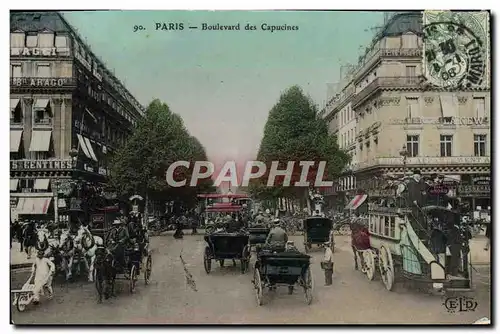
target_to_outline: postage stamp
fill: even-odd
[[[446,88],[453,90],[481,88],[489,88],[490,66],[490,50],[489,11],[468,12],[436,11],[425,11],[423,15],[423,28],[424,38],[423,47],[422,72],[428,83],[433,86]]]

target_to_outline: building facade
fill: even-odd
[[[138,121],[144,114],[144,109],[124,86],[96,56],[61,14],[54,12],[11,12],[10,79],[10,168],[11,214],[16,218],[54,219],[58,212],[69,208],[70,204],[60,192],[68,188],[69,180],[79,180],[92,187],[105,184],[107,179],[109,158],[113,152],[132,132]]]
[[[485,184],[490,178],[491,169],[490,100],[490,90],[474,89],[452,92],[427,86],[422,76],[422,14],[415,12],[394,15],[375,38],[353,72],[352,77],[342,88],[341,97],[330,106],[330,112],[324,112],[328,120],[342,119],[346,106],[350,105],[355,115],[355,162],[352,169],[356,187],[373,196],[382,195],[380,188],[382,180],[378,177],[387,173],[398,175],[417,169],[424,175],[441,174],[460,180],[459,195],[474,207],[480,206],[484,209],[491,205],[490,186]],[[341,147],[351,150],[350,141],[340,137]]]

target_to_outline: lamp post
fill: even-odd
[[[402,148],[399,153],[402,157],[403,159],[403,179],[406,175],[406,168],[407,158],[409,155],[409,151],[408,153],[406,145],[403,145]]]
[[[53,182],[54,207],[54,219],[56,224],[59,224],[59,213],[58,209],[59,205],[59,196],[58,198],[60,183],[61,185],[61,180],[56,178]],[[69,154],[72,160],[72,166],[74,170],[76,167],[76,162],[78,153],[78,149],[72,148],[69,152]]]

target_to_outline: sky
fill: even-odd
[[[327,92],[327,83],[339,82],[340,65],[357,62],[358,57],[374,36],[374,28],[382,26],[383,12],[285,11],[111,11],[106,12],[65,12],[64,16],[73,25],[95,53],[118,77],[141,104],[146,105],[156,97],[168,104],[172,111],[181,115],[189,132],[198,138],[205,147],[210,161],[218,164],[227,160],[247,161],[255,159],[269,111],[278,100],[281,93],[291,85],[299,85],[319,106],[323,106]],[[241,31],[202,31],[202,23],[228,25],[240,24]],[[270,25],[282,25],[297,26],[299,30],[270,32],[261,30],[262,23]],[[183,23],[184,31],[156,30],[156,23]],[[247,23],[257,26],[257,30],[249,31],[243,30]],[[134,32],[134,26],[141,26],[145,29]],[[187,29],[197,25],[199,29]]]

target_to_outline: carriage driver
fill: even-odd
[[[113,225],[119,225],[114,235],[114,243],[110,250],[114,254],[116,262],[123,268],[125,267],[125,250],[129,242],[129,233],[127,228],[125,219],[122,218],[114,221]]]
[[[273,221],[274,225],[274,226],[270,231],[266,239],[266,244],[275,243],[281,243],[285,244],[288,240],[288,237],[286,231],[281,227],[281,223],[280,219],[276,219]]]

